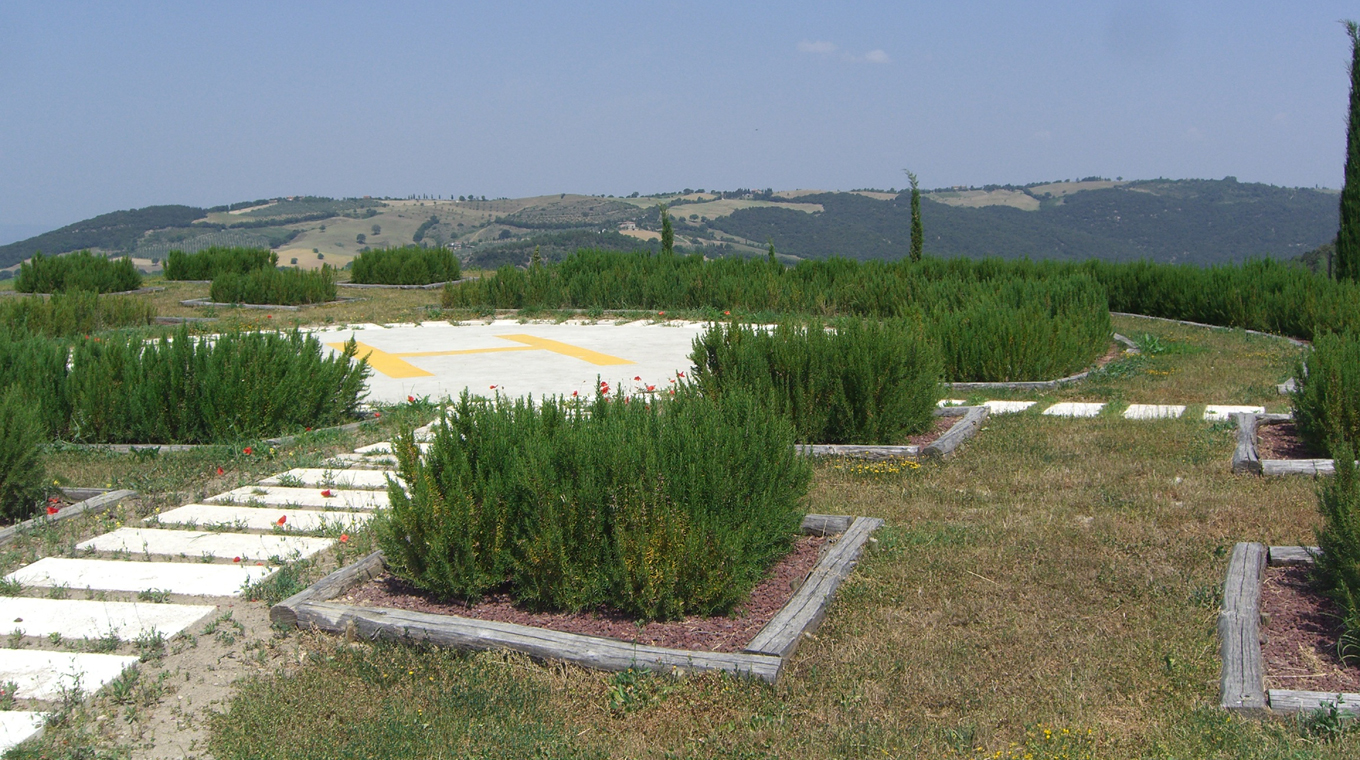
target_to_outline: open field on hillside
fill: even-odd
[[[918,467],[874,468],[834,460],[818,462],[807,510],[883,517],[879,543],[845,584],[817,635],[804,642],[775,688],[733,677],[609,674],[500,654],[466,655],[268,629],[263,602],[241,602],[231,610],[246,632],[223,636],[200,627],[168,643],[165,657],[144,664],[138,692],[101,694],[71,711],[23,756],[177,756],[327,758],[347,753],[380,757],[460,755],[647,758],[832,757],[1348,758],[1360,753],[1360,733],[1327,740],[1301,722],[1259,723],[1228,716],[1217,708],[1219,668],[1215,622],[1228,555],[1235,541],[1311,544],[1318,520],[1312,480],[1231,475],[1232,427],[1200,420],[1195,405],[1211,402],[1288,407],[1272,386],[1289,375],[1300,350],[1280,339],[1117,316],[1113,326],[1150,350],[1115,363],[1081,383],[1046,393],[986,392],[985,398],[1109,401],[1107,412],[1090,420],[1057,419],[1031,411],[994,416],[954,459]],[[431,408],[384,407],[382,419],[350,434],[317,434],[275,451],[218,447],[183,453],[120,454],[64,449],[52,452],[52,477],[65,484],[134,488],[144,496],[109,517],[78,517],[0,551],[0,571],[7,572],[42,554],[74,554],[74,543],[118,524],[372,442],[389,439],[398,426],[427,422]],[[435,314],[439,291],[368,291],[361,302],[288,313],[217,311],[224,327],[410,321]],[[206,293],[207,284],[151,282],[167,290],[145,295],[165,314],[204,316],[177,301]],[[1141,422],[1118,416],[1123,403],[1189,403],[1182,419]],[[304,583],[335,567],[343,558],[331,555],[301,569]],[[366,528],[348,536],[346,562],[372,542]]]
[[[944,191],[934,192],[924,195],[932,200],[948,205],[969,208],[978,208],[986,206],[1007,206],[1026,211],[1037,211],[1040,206],[1039,200],[1021,191],[1009,190],[967,190],[963,191]]]

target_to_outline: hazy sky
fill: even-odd
[[[0,225],[54,227],[107,211],[165,203],[208,205],[280,195],[527,195],[562,192],[621,194],[691,188],[901,188],[909,166],[927,187],[1102,176],[1222,178],[1296,186],[1341,185],[1350,42],[1337,20],[1360,15],[1360,4],[1333,2],[1157,2],[605,3],[73,3],[0,0]]]

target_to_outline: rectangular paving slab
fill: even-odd
[[[41,733],[47,717],[46,713],[26,711],[0,711],[0,754],[2,754],[20,743]]]
[[[1232,419],[1233,415],[1240,413],[1248,413],[1263,414],[1266,409],[1262,406],[1232,405],[1206,405],[1203,419],[1210,421],[1227,421]]]
[[[312,531],[323,530],[328,527],[352,528],[365,523],[371,519],[371,513],[335,511],[300,510],[287,507],[253,507],[222,505],[191,504],[168,511],[148,520],[170,525],[184,525],[193,527],[228,526],[244,530],[270,530],[275,528],[280,517],[287,518],[282,528],[286,531]]]
[[[1172,419],[1179,418],[1187,408],[1183,405],[1130,404],[1122,415],[1127,419],[1138,420]]]
[[[167,637],[177,634],[215,610],[215,605],[194,605],[16,597],[0,598],[0,635],[11,635],[21,631],[23,635],[45,637],[54,634],[66,639],[101,639],[111,633],[120,639],[130,641],[145,633],[158,632]]]
[[[1105,403],[1065,402],[1055,404],[1042,411],[1043,415],[1066,417],[1096,417],[1104,407]]]
[[[319,488],[366,489],[386,489],[388,476],[397,477],[395,472],[387,470],[330,469],[319,468],[296,468],[260,481],[260,485],[277,486],[294,483]]]
[[[206,596],[239,596],[246,586],[270,576],[278,568],[253,564],[210,564],[179,562],[172,563],[47,557],[13,572],[4,579],[29,586],[48,587],[60,586],[76,590],[83,589],[136,592],[154,590],[178,594]]]
[[[991,400],[983,402],[983,406],[988,408],[990,414],[1003,414],[1023,412],[1036,404],[1038,402],[1030,401],[1002,401]]]
[[[246,486],[205,499],[210,503],[229,503],[245,505],[314,507],[352,510],[357,509],[369,510],[390,505],[386,490],[355,490],[335,488],[309,488],[274,486]]]
[[[358,454],[388,454],[392,453],[392,443],[389,441],[384,441],[357,448],[353,451]],[[432,444],[428,442],[417,442],[417,446],[422,453],[428,451]]]
[[[77,549],[110,552],[124,551],[139,556],[144,554],[229,559],[240,558],[242,562],[266,560],[276,556],[286,561],[308,557],[331,546],[335,541],[327,538],[249,533],[214,532],[186,530],[124,527],[77,544]],[[287,516],[280,514],[275,520]]]
[[[138,657],[103,654],[56,652],[27,649],[0,649],[0,683],[12,681],[18,686],[16,693],[19,698],[47,700],[59,700],[64,690],[78,689],[84,693],[93,693],[138,661]]]

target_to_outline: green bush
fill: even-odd
[[[1331,452],[1343,441],[1353,446],[1360,440],[1360,331],[1339,334],[1327,332],[1317,336],[1313,351],[1309,352],[1295,375],[1299,383],[1293,399],[1295,420],[1303,438],[1320,451]]]
[[[427,248],[419,246],[407,246],[398,248],[369,249],[352,261],[352,282],[365,284],[420,285],[457,280],[461,273],[458,259],[452,252],[442,248]]]
[[[351,421],[355,417],[368,369],[366,362],[350,363],[358,348],[352,341],[341,355],[327,357],[318,339],[298,333],[225,333],[209,339],[191,336],[185,326],[174,334],[149,343],[127,335],[82,341],[75,346],[63,391],[71,412],[62,432],[69,440],[104,443],[210,443],[274,435],[282,432]]]
[[[244,274],[248,272],[277,266],[278,260],[277,254],[267,249],[257,248],[213,246],[191,253],[175,250],[169,252],[165,261],[164,276],[166,280],[212,280],[225,273]]]
[[[132,296],[103,296],[90,291],[70,291],[55,294],[48,298],[33,297],[0,299],[0,323],[33,333],[53,337],[72,336],[119,328],[151,325],[155,320],[157,309],[147,301]]]
[[[142,278],[128,257],[113,260],[84,251],[51,257],[36,252],[29,261],[21,264],[15,287],[18,292],[51,293],[78,290],[88,290],[103,293],[135,290],[141,287]]]
[[[763,259],[719,259],[706,262],[702,256],[655,255],[582,250],[560,262],[526,270],[505,266],[493,276],[445,286],[444,308],[705,309],[820,316],[900,317],[922,322],[928,339],[939,347],[948,381],[1043,380],[1084,370],[1109,349],[1111,326],[1104,291],[1088,273],[1025,262],[924,259],[920,262],[856,262],[844,259],[802,262],[790,269]]]
[[[45,436],[39,415],[29,399],[23,395],[20,386],[10,385],[0,396],[0,521],[11,523],[21,521],[32,516],[41,505],[45,496],[45,470],[41,452]]]
[[[58,435],[66,429],[70,409],[65,390],[68,371],[69,350],[66,343],[0,324],[0,388],[23,387],[27,399],[38,412],[43,428],[48,435]]]
[[[1344,630],[1338,649],[1343,660],[1360,660],[1360,484],[1357,479],[1354,451],[1348,443],[1341,443],[1335,449],[1336,462],[1335,477],[1321,481],[1319,488],[1319,503],[1324,525],[1316,532],[1321,552],[1313,569],[1341,610]]]
[[[800,500],[810,483],[810,465],[794,453],[793,425],[750,397],[735,392],[715,401],[685,388],[672,400],[596,396],[593,402],[474,400],[465,393],[438,430],[428,453],[421,457],[409,432],[393,442],[408,490],[390,485],[390,506],[375,517],[375,536],[395,574],[443,598],[472,598],[505,586],[519,603],[535,608],[578,610],[607,605],[644,620],[729,612],[788,548],[801,520]]]
[[[210,287],[210,298],[216,303],[233,303],[283,305],[297,305],[329,302],[336,299],[337,290],[333,268],[323,265],[319,270],[310,270],[266,268],[252,270],[243,274],[231,272],[223,273],[214,278]]]
[[[874,322],[848,318],[836,321],[830,332],[816,319],[806,326],[783,322],[772,331],[750,327],[714,325],[696,339],[690,359],[695,364],[694,382],[704,394],[715,399],[737,390],[752,395],[793,422],[798,441],[805,443],[895,444],[930,427],[940,390],[941,363],[935,350],[926,343],[919,324],[898,320]]]

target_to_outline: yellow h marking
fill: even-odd
[[[543,350],[578,359],[597,366],[612,366],[632,364],[636,362],[560,342],[523,334],[495,336],[526,345],[443,351],[409,352],[389,353],[363,343],[358,343],[358,358],[367,358],[369,366],[389,377],[398,378],[428,377],[434,374],[406,362],[403,358],[444,356],[521,351]],[[344,343],[328,343],[327,345],[337,350],[343,350]]]

